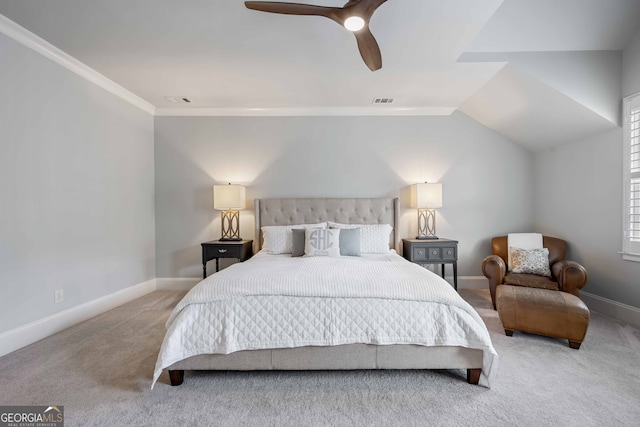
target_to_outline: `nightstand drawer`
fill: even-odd
[[[442,248],[440,247],[429,247],[431,248],[426,248],[429,261],[430,260],[435,261],[442,260]]]
[[[422,247],[413,247],[412,250],[411,257],[410,261],[426,261],[428,258],[428,248]]]
[[[208,253],[212,256],[220,258],[241,258],[242,254],[242,246],[238,245],[231,245],[219,244],[214,247],[208,247]]]
[[[441,259],[443,260],[450,261],[457,260],[456,247],[448,247],[444,246],[446,247],[442,247]]]

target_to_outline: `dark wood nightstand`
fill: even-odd
[[[453,264],[454,289],[457,291],[457,249],[458,241],[441,238],[432,240],[403,239],[403,255],[405,259],[418,264],[441,264],[442,268],[442,276],[444,279],[445,273],[445,264]]]
[[[209,260],[216,259],[216,272],[219,272],[219,258],[236,258],[241,262],[242,262],[248,259],[253,255],[252,246],[253,240],[231,241],[225,241],[215,240],[203,243],[202,244],[203,279],[207,277],[206,269],[206,265]]]

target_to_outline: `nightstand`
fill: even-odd
[[[236,258],[241,262],[242,262],[248,259],[253,255],[252,246],[253,240],[231,241],[225,241],[216,240],[202,243],[202,253],[203,275],[203,279],[207,277],[206,269],[206,265],[209,260],[216,259],[216,272],[219,272],[219,258]]]
[[[444,279],[445,273],[445,264],[453,264],[454,289],[457,291],[457,249],[458,241],[441,238],[432,240],[403,239],[403,255],[405,259],[418,264],[441,264],[442,268],[442,276]]]

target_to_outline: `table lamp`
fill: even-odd
[[[418,208],[418,235],[416,238],[421,240],[430,239],[438,239],[435,233],[436,222],[435,209],[442,207],[442,183],[425,183],[411,185],[411,208]]]
[[[242,240],[239,234],[239,209],[245,208],[245,186],[234,184],[229,184],[225,185],[214,185],[213,193],[214,205],[214,209],[221,210],[221,236],[220,241],[237,241]]]

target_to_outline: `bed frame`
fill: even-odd
[[[335,346],[314,346],[291,348],[240,351],[230,354],[213,354],[193,356],[175,363],[168,368],[171,386],[182,385],[185,370],[345,370],[368,369],[467,369],[467,382],[477,385],[481,374],[483,355],[482,350],[453,346],[429,347],[409,344],[399,345],[350,344]],[[255,251],[260,250],[262,243],[261,227],[273,225],[291,225],[329,221],[358,224],[389,224],[394,228],[389,242],[391,248],[399,250],[398,224],[399,220],[399,198],[287,198],[283,199],[255,199]]]

